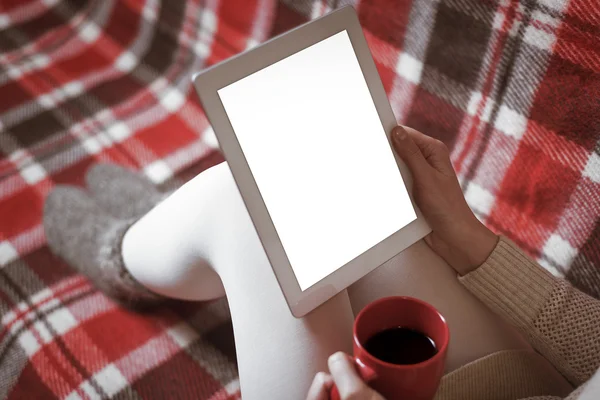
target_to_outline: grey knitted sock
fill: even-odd
[[[161,193],[153,183],[141,175],[131,170],[112,164],[97,164],[90,168],[85,177],[87,186],[95,202],[102,208],[115,217],[125,219],[129,218],[140,217],[149,211],[169,194],[167,193]]]
[[[80,272],[85,275],[101,290],[116,300],[128,306],[138,308],[157,303],[162,297],[147,290],[130,275],[124,265],[121,253],[121,246],[124,234],[134,221],[133,219],[118,219],[109,215],[96,204],[93,199],[83,191],[71,186],[59,186],[50,193],[45,202],[43,220],[47,241],[51,250]]]

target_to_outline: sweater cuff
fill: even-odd
[[[488,258],[480,267],[460,278],[461,283],[489,307],[518,327],[530,327],[551,294],[556,284],[557,279],[522,252],[517,246],[506,238],[501,236],[495,248]]]

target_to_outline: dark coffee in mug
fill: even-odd
[[[385,362],[400,365],[407,365],[416,364],[427,360],[433,357],[438,351],[437,347],[432,339],[426,335],[416,330],[402,327],[394,327],[377,333],[372,336],[365,342],[364,347],[371,355]]]

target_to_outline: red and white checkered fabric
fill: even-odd
[[[204,137],[211,130],[190,85],[191,74],[347,2],[343,1],[206,0],[172,1],[147,0],[0,0],[0,397],[9,399],[34,398],[172,398],[223,399],[240,397],[228,309],[223,301],[204,304],[172,303],[150,313],[138,314],[122,309],[48,251],[41,223],[43,200],[55,184],[82,185],[86,169],[95,162],[111,162],[141,170],[156,183],[163,184],[175,177],[186,179],[223,160]],[[365,0],[354,2],[385,86],[399,121],[447,142],[470,205],[487,225],[508,236],[555,274],[563,276],[588,293],[600,297],[600,5],[593,0],[442,0],[438,2],[401,0]]]

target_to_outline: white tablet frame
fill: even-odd
[[[369,49],[356,13],[353,7],[346,6],[325,16],[307,23],[273,39],[249,51],[231,58],[194,75],[193,81],[204,109],[213,127],[221,149],[228,163],[234,178],[292,314],[297,317],[303,316],[343,290],[429,233],[431,229],[411,198],[417,219],[349,262],[305,291],[301,290],[269,214],[218,94],[218,90],[285,58],[342,31],[347,31],[390,145],[390,132],[397,123]],[[412,179],[408,169],[394,152],[395,158],[408,191],[411,195]]]

